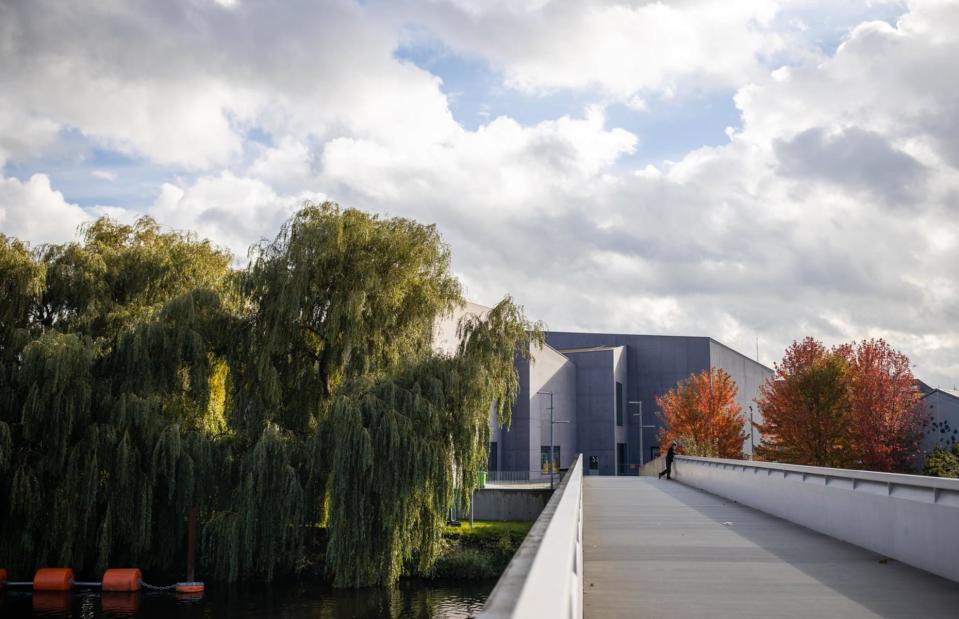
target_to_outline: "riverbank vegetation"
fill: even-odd
[[[527,534],[533,522],[482,522],[478,521],[471,525],[465,522],[459,527],[447,527],[442,548],[434,565],[419,575],[427,578],[446,579],[468,579],[497,578],[504,570]]]
[[[291,217],[274,240],[252,247],[247,268],[233,269],[228,253],[188,233],[164,231],[148,217],[126,226],[102,219],[85,228],[81,242],[32,248],[0,235],[0,562],[13,573],[28,573],[40,565],[65,565],[87,574],[120,564],[171,572],[185,541],[185,514],[197,506],[201,525],[200,564],[211,579],[271,579],[303,569],[307,531],[322,525],[328,532],[323,568],[337,586],[393,585],[408,564],[417,572],[432,570],[443,548],[446,510],[456,497],[465,506],[486,458],[491,402],[507,425],[518,385],[512,361],[542,334],[507,297],[482,320],[472,316],[461,324],[462,341],[454,355],[435,354],[429,345],[432,322],[461,302],[461,289],[450,268],[450,254],[434,227],[403,219],[384,219],[327,203],[307,206]]]

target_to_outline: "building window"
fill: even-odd
[[[626,475],[626,443],[617,443],[617,474],[621,476]]]
[[[623,386],[621,382],[616,382],[616,426],[623,426]]]
[[[550,473],[550,464],[549,459],[550,446],[541,446],[541,472],[546,473]],[[560,462],[560,446],[553,446],[553,461],[552,465],[553,467],[552,472],[559,472]]]
[[[487,471],[498,471],[498,443],[494,441],[489,444],[488,462],[488,466]]]

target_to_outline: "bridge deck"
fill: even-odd
[[[959,584],[878,556],[873,553],[676,482],[644,477],[585,477],[584,482],[584,614],[586,618],[625,617],[677,618],[824,617],[959,617]]]

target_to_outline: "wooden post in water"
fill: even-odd
[[[190,511],[188,518],[188,537],[187,560],[187,574],[186,578],[187,582],[195,582],[195,567],[197,535],[197,507],[193,506]]]

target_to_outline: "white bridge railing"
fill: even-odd
[[[582,536],[583,515],[582,500],[582,457],[580,453],[555,491],[491,593],[480,617],[487,619],[514,618],[533,618],[580,619],[583,615],[583,559]]]
[[[726,498],[955,581],[959,581],[959,479],[953,479],[763,462],[677,456],[673,466],[673,479]]]

